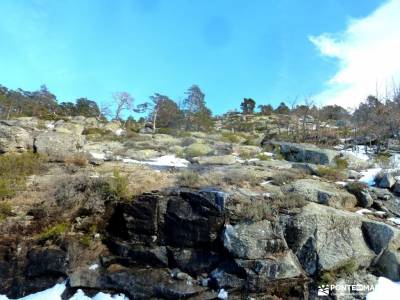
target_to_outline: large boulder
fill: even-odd
[[[82,150],[85,142],[85,137],[68,133],[56,132],[43,132],[36,136],[34,140],[34,149],[36,152],[46,154],[54,158],[61,158],[66,157]]]
[[[351,208],[355,207],[357,203],[356,197],[345,190],[332,183],[325,182],[315,179],[299,179],[294,182],[283,187],[283,191],[292,193],[301,197],[308,201],[327,205],[333,207],[342,209]]]
[[[76,123],[62,122],[64,123],[56,123],[54,130],[57,132],[72,134],[76,135],[80,135],[83,133],[84,129],[84,125]]]
[[[13,126],[6,122],[2,121],[0,124],[0,153],[13,152],[22,152],[32,148],[33,144],[33,138],[28,131],[21,127]]]
[[[354,261],[358,266],[364,267],[368,267],[375,255],[373,251],[371,251],[363,237],[362,226],[363,217],[356,214],[339,210],[314,203],[310,203],[304,207],[302,212],[294,217],[282,216],[281,219],[286,226],[285,237],[289,246],[297,256],[304,269],[308,274],[313,275],[323,271],[334,270]]]
[[[272,254],[280,252],[288,248],[283,237],[283,233],[281,227],[275,225],[271,222],[267,220],[263,220],[261,221],[249,224],[226,225],[223,237],[224,246],[234,257],[244,259],[256,259],[267,258]]]
[[[276,147],[278,147],[280,152],[286,160],[290,161],[299,162],[303,162],[316,164],[323,165],[329,165],[334,163],[334,159],[338,154],[338,152],[333,150],[327,149],[321,149],[314,145],[308,144],[301,144],[281,142],[273,142],[272,144]]]

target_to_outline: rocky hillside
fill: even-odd
[[[131,299],[318,299],[317,290],[321,284],[376,284],[379,276],[395,281],[400,281],[400,207],[399,203],[400,183],[396,169],[388,163],[382,171],[383,162],[391,159],[331,149],[321,149],[313,145],[278,142],[260,134],[233,133],[221,130],[210,133],[184,132],[175,135],[129,132],[118,122],[99,122],[94,118],[74,117],[56,121],[45,121],[30,117],[0,122],[0,294],[15,299],[66,282],[66,287],[61,291],[63,299],[69,299],[80,289],[90,296],[99,292],[122,293]],[[354,290],[350,293],[331,291],[331,299],[363,299],[367,292]]]

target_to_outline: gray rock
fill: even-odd
[[[331,183],[323,182],[319,180],[313,179],[300,179],[291,184],[287,185],[283,187],[284,192],[290,192],[298,195],[304,198],[305,200],[330,206],[337,208],[352,208],[356,206],[357,200],[355,196],[349,193],[345,190],[340,188],[336,185]]]
[[[391,280],[396,282],[400,280],[400,253],[399,248],[400,244],[398,241],[395,243],[390,243],[380,256],[378,261],[376,265],[381,275]]]
[[[34,149],[39,153],[46,154],[53,158],[62,158],[77,152],[81,151],[84,145],[85,141],[85,137],[66,133],[56,132],[43,132],[38,135],[34,140]]]
[[[236,157],[232,155],[221,155],[217,156],[206,156],[196,157],[192,158],[193,161],[201,165],[231,165],[236,163]]]
[[[400,230],[384,223],[377,222],[369,220],[362,221],[362,228],[366,241],[371,249],[377,254],[381,253],[387,246],[395,237],[400,236]]]
[[[395,183],[396,182],[393,176],[393,175],[388,172],[387,172],[382,175],[382,176],[379,180],[377,184],[380,188],[385,188],[390,189]]]
[[[274,146],[279,146],[280,152],[286,160],[297,162],[303,162],[316,164],[323,165],[329,165],[334,163],[334,159],[339,153],[336,151],[328,149],[322,149],[310,144],[300,144],[281,142],[273,142]]]
[[[33,138],[28,131],[20,127],[13,126],[8,124],[7,122],[1,121],[0,124],[0,153],[13,152],[22,152],[32,148],[33,144]]]
[[[393,192],[397,194],[400,194],[400,181],[396,181],[392,188]]]
[[[241,267],[245,269],[247,277],[248,283],[251,286],[257,286],[257,290],[263,289],[259,287],[262,286],[269,281],[272,280],[292,278],[297,277],[303,274],[302,268],[298,261],[296,256],[290,251],[286,251],[278,257],[272,257],[268,259],[258,260],[249,260],[235,259],[236,263]]]
[[[354,170],[348,170],[347,173],[348,178],[351,179],[357,180],[361,178],[363,176],[360,173]]]
[[[239,224],[234,226],[226,225],[223,236],[224,247],[236,258],[249,259],[259,259],[266,258],[274,254],[287,249],[286,243],[283,237],[283,234],[279,226],[274,226],[269,220],[263,220],[261,221],[249,224]]]
[[[362,226],[363,217],[353,213],[338,210],[313,203],[309,203],[300,214],[293,217],[282,216],[281,221],[286,224],[285,237],[288,244],[298,258],[304,269],[308,274],[313,275],[321,271],[328,270],[333,270],[344,265],[350,261],[354,261],[360,266],[365,267],[369,266],[375,255],[369,248],[363,237]]]

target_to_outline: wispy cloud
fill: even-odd
[[[392,88],[394,83],[400,84],[400,0],[389,0],[370,15],[361,19],[352,19],[344,32],[336,34],[325,33],[319,36],[312,36],[308,38],[315,45],[323,56],[338,59],[339,69],[335,75],[326,82],[327,88],[315,97],[322,103],[337,104],[347,107],[353,108],[370,94],[384,96],[388,90]]]

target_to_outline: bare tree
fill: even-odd
[[[116,105],[116,111],[115,109],[114,119],[119,119],[121,118],[121,114],[126,110],[131,110],[133,107],[134,98],[128,93],[126,92],[118,92],[113,94],[113,99]]]

